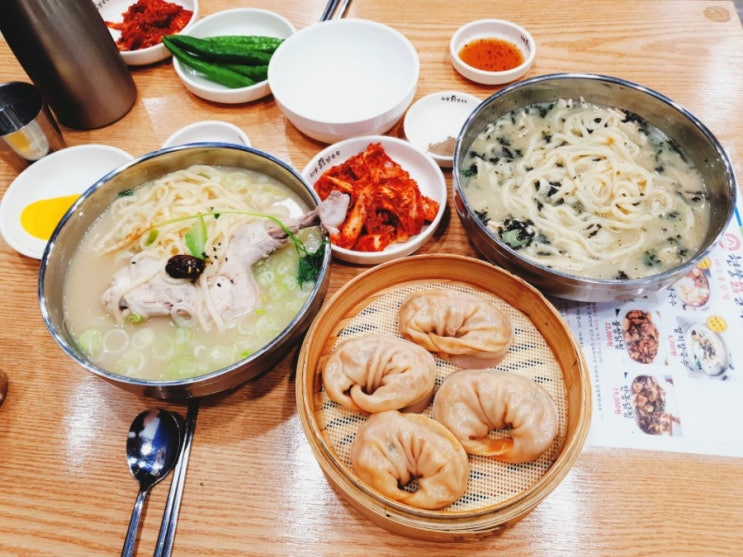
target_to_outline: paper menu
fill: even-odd
[[[583,349],[590,372],[593,391],[593,414],[588,444],[597,446],[637,448],[743,457],[743,239],[739,209],[722,238],[698,266],[675,284],[650,298],[618,303],[582,303],[553,299]]]

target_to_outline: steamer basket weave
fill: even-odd
[[[297,370],[296,391],[300,419],[314,454],[330,482],[365,516],[377,524],[397,534],[434,541],[459,541],[487,536],[514,524],[537,506],[563,479],[579,455],[588,433],[591,409],[590,379],[582,352],[557,310],[534,288],[508,272],[476,259],[453,255],[420,255],[385,263],[363,273],[342,287],[322,308],[310,326],[300,351]],[[470,456],[470,474],[467,492],[453,504],[436,511],[415,508],[384,496],[357,478],[351,466],[350,447],[358,427],[366,418],[360,413],[344,409],[328,398],[323,389],[321,363],[337,344],[349,338],[384,332],[397,335],[397,312],[402,301],[413,291],[442,288],[457,292],[470,292],[491,299],[510,317],[515,332],[508,354],[496,369],[524,375],[541,384],[555,400],[560,418],[558,434],[551,447],[533,463],[507,464],[486,457]],[[458,368],[436,357],[437,388],[446,376]],[[492,436],[503,436],[508,432],[491,432]],[[405,489],[417,489],[414,482]],[[424,413],[430,416],[430,406]]]

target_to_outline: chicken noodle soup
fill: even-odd
[[[709,202],[701,175],[670,140],[635,114],[578,100],[562,99],[555,102],[530,105],[500,117],[475,138],[463,161],[463,192],[468,202],[493,234],[526,257],[548,267],[574,275],[602,279],[642,278],[674,268],[694,256],[704,240],[710,217]]]
[[[66,323],[79,347],[95,365],[115,373],[142,379],[177,380],[218,370],[256,352],[282,332],[302,308],[312,290],[312,281],[300,282],[300,246],[310,254],[322,247],[323,239],[319,226],[303,227],[299,220],[309,212],[306,203],[285,185],[261,173],[243,169],[197,165],[172,173],[123,193],[93,225],[77,249],[70,263],[64,294]],[[165,270],[171,257],[177,255],[196,267],[204,266],[200,274],[173,277]],[[282,226],[299,230],[291,235]]]

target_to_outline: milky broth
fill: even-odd
[[[300,311],[312,290],[313,285],[300,286],[297,279],[298,255],[291,241],[253,267],[253,274],[260,287],[260,306],[240,319],[236,326],[224,331],[212,326],[209,332],[194,324],[180,325],[165,317],[152,317],[137,325],[128,321],[118,322],[104,310],[101,298],[113,274],[127,264],[131,253],[101,256],[93,247],[99,237],[114,226],[109,210],[96,220],[75,251],[66,274],[63,297],[64,301],[65,323],[77,345],[96,366],[116,374],[147,380],[176,380],[200,375],[223,368],[256,352],[281,333]],[[295,218],[309,210],[305,202],[287,187],[270,178],[270,187],[282,190]],[[297,234],[309,251],[316,251],[323,240],[317,227],[303,230]]]

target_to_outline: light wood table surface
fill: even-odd
[[[297,416],[293,375],[294,349],[279,366],[230,393],[203,401],[194,441],[174,551],[176,555],[476,555],[743,555],[743,459],[586,447],[564,482],[534,511],[505,533],[468,543],[443,544],[398,537],[367,521],[330,487],[307,444]],[[0,555],[115,555],[120,552],[137,488],[125,461],[126,433],[134,416],[148,407],[163,406],[185,413],[185,405],[167,404],[121,391],[75,365],[57,346],[44,328],[38,307],[36,285],[39,264],[0,242],[0,368],[10,376],[10,393],[0,412]],[[639,82],[674,99],[697,115],[728,149],[739,177],[743,174],[743,31],[731,2],[622,0],[493,2],[485,0],[354,0],[346,16],[377,20],[397,28],[411,40],[420,54],[421,72],[417,98],[438,90],[461,90],[486,98],[498,88],[476,85],[459,76],[448,61],[448,39],[461,23],[480,18],[507,18],[529,28],[538,43],[536,62],[526,77],[562,71],[597,72]],[[202,119],[225,119],[245,129],[255,148],[270,152],[299,169],[324,146],[304,137],[283,118],[271,97],[245,105],[218,105],[202,101],[185,91],[169,62],[133,70],[140,97],[132,111],[115,124],[93,131],[62,130],[69,145],[101,143],[117,146],[137,156],[155,149],[177,128]],[[323,0],[252,1],[202,0],[202,16],[237,5],[277,10],[300,30],[317,19],[324,6]],[[138,555],[152,554],[169,482],[153,489],[143,519]],[[453,211],[439,235],[421,253],[454,253],[475,256]],[[28,80],[5,43],[0,41],[0,81]],[[330,293],[364,269],[334,262]],[[18,173],[0,162],[0,194]],[[401,125],[389,133],[401,136]]]

